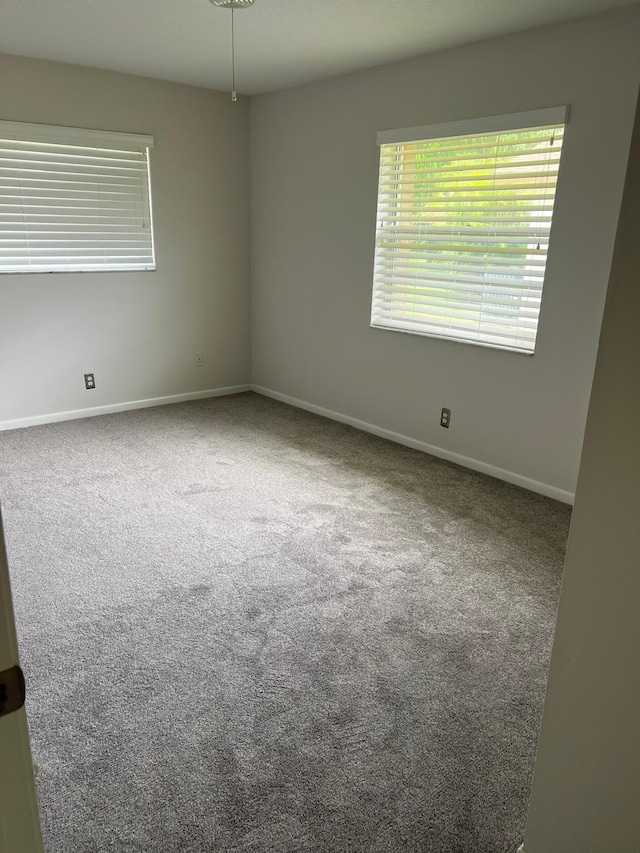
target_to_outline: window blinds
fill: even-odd
[[[371,322],[373,326],[529,352],[534,352],[566,113],[563,107],[478,121],[477,125],[462,123],[379,133],[381,147],[374,280]]]
[[[124,270],[147,270],[155,268],[153,245],[148,152],[153,145],[153,137],[0,121],[0,273]]]

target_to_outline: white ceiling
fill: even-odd
[[[431,51],[630,4],[628,0],[257,0],[253,8],[235,11],[237,72],[237,88],[243,94],[257,94],[426,53]],[[203,0],[0,0],[0,52],[55,60],[220,89],[230,88],[230,12]]]

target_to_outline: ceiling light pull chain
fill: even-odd
[[[232,86],[231,99],[233,103],[237,102],[237,93],[235,83],[235,45],[234,22],[234,9],[232,6],[231,11],[231,39],[232,61]]]
[[[210,0],[214,5],[231,9],[231,53],[232,75],[232,85],[231,98],[232,102],[236,102],[238,98],[235,79],[235,42],[234,19],[234,10],[237,8],[247,8],[253,5],[256,0]]]

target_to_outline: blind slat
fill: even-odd
[[[516,324],[506,325],[501,325],[495,322],[481,322],[480,318],[476,316],[473,321],[465,321],[458,318],[443,316],[443,318],[423,316],[414,316],[401,325],[394,316],[393,320],[401,327],[421,329],[425,331],[427,327],[435,334],[439,328],[448,330],[449,334],[455,330],[479,336],[484,334],[491,335],[499,334],[503,339],[521,340],[523,341],[535,339],[535,332],[533,328],[527,328],[524,324],[520,326]]]

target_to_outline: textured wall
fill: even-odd
[[[20,275],[0,275],[0,421],[55,412],[214,388],[250,381],[249,337],[248,146],[248,105],[245,98],[234,105],[226,94],[109,72],[0,55],[0,119],[153,134],[155,138],[151,167],[157,272]],[[97,390],[84,391],[83,372],[95,372]],[[205,367],[195,366],[195,353],[203,353]]]
[[[634,9],[514,35],[251,99],[253,378],[257,384],[572,493],[575,486],[632,124],[640,60],[637,48],[639,9]],[[537,351],[533,357],[369,328],[377,181],[376,130],[561,105],[572,107],[559,186]],[[441,406],[453,409],[450,431],[438,427]]]

